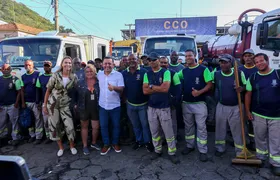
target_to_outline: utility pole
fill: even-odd
[[[59,18],[58,15],[59,11],[58,7],[59,9],[58,4],[58,0],[53,0],[55,1],[54,4],[55,2],[54,7],[54,9],[55,13],[54,11],[55,15],[55,28],[58,32],[59,30]]]
[[[125,26],[129,26],[129,35],[130,41],[132,39],[132,35],[131,26],[135,26],[135,24],[125,24]]]
[[[182,0],[180,0],[180,17],[182,17]]]

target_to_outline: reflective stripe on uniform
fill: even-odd
[[[176,146],[175,148],[168,148],[168,150],[171,154],[172,153],[176,152],[177,148],[176,150]]]
[[[156,138],[152,138],[153,141],[158,141],[156,142],[160,141],[161,137],[160,136]]]
[[[0,134],[4,132],[8,132],[8,128],[4,128],[6,129],[0,130]]]
[[[255,137],[254,134],[249,134],[251,133],[247,134],[251,137]]]
[[[166,138],[166,142],[171,142],[175,140],[175,139],[174,135],[173,137],[168,139],[169,138]]]
[[[234,143],[235,147],[239,149],[243,149],[243,146],[241,145],[237,145],[239,144]]]
[[[197,142],[198,142],[203,145],[207,144],[207,140],[202,140],[197,137]]]
[[[225,141],[215,141],[215,144],[225,144],[227,142]]]
[[[267,155],[268,153],[268,151],[261,151],[260,149],[256,148],[256,152],[263,155]]]
[[[187,140],[190,140],[195,138],[195,135],[190,135],[192,136],[185,136],[186,141]]]
[[[43,128],[39,128],[38,130],[37,128],[35,132],[42,132],[43,130]]]
[[[161,145],[154,148],[157,150],[160,151],[162,150],[162,146]]]
[[[27,130],[31,131],[34,131],[34,127],[32,127]]]
[[[279,163],[280,163],[280,156],[272,156],[272,154],[270,154],[270,158]]]

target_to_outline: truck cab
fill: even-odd
[[[196,53],[196,59],[198,59],[198,55],[197,46],[195,40],[195,38],[191,36],[181,35],[170,35],[166,36],[159,36],[149,37],[145,40],[143,48],[143,54],[147,54],[148,55],[153,52],[155,52],[161,56],[166,56],[169,60],[170,63],[170,55],[172,51],[176,51],[177,52],[179,56],[183,61],[182,63],[185,63],[185,52],[187,49],[191,49],[195,51]]]
[[[84,44],[81,39],[65,36],[57,36],[57,32],[42,32],[36,36],[24,37],[18,37],[6,39],[0,42],[0,64],[9,63],[13,69],[12,73],[20,78],[25,72],[24,66],[24,62],[29,59],[33,60],[35,69],[41,72],[44,72],[43,68],[43,64],[45,60],[51,61],[53,65],[52,70],[54,72],[58,70],[60,66],[62,58],[65,56],[69,56],[73,58],[78,57],[83,60],[86,61],[86,56]]]
[[[280,55],[279,57],[280,51],[280,8],[275,10],[274,10],[257,17],[254,21],[253,31],[252,36],[251,47],[255,52],[259,53],[261,52],[267,54],[269,58],[270,62],[270,67],[276,69],[280,69]]]

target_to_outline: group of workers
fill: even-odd
[[[262,53],[255,54],[250,48],[244,52],[241,60],[243,65],[238,68],[239,79],[235,79],[233,66],[235,59],[227,53],[219,57],[219,67],[211,72],[207,67],[196,62],[196,52],[190,49],[185,52],[185,66],[178,62],[179,57],[176,52],[172,52],[169,59],[154,53],[140,57],[144,65],[140,65],[136,56],[132,54],[127,57],[127,62],[119,70],[115,69],[113,60],[110,56],[95,61],[89,61],[85,67],[81,68],[81,62],[79,58],[64,57],[61,61],[60,70],[52,73],[52,62],[44,61],[44,74],[35,71],[32,59],[25,62],[26,73],[19,79],[11,74],[12,68],[9,64],[3,64],[2,69],[3,74],[0,78],[0,137],[8,136],[8,119],[12,125],[12,139],[11,144],[18,145],[21,139],[19,122],[19,108],[32,110],[34,117],[34,124],[28,128],[31,143],[41,144],[45,131],[46,143],[56,141],[59,148],[57,156],[62,156],[64,152],[62,137],[65,133],[69,139],[70,150],[73,155],[78,153],[75,147],[75,119],[80,120],[83,152],[87,156],[90,152],[89,147],[100,150],[101,155],[106,155],[112,148],[119,154],[122,150],[119,144],[121,129],[121,101],[126,102],[126,110],[128,118],[131,122],[135,138],[134,151],[144,146],[151,154],[151,160],[159,158],[163,151],[163,142],[167,143],[168,154],[172,163],[176,164],[180,162],[177,154],[178,114],[181,108],[185,132],[184,134],[185,144],[182,154],[187,155],[194,151],[196,145],[199,152],[199,160],[205,163],[208,159],[208,147],[206,121],[208,116],[207,97],[215,98],[215,140],[216,156],[221,157],[226,151],[226,139],[229,127],[234,143],[236,155],[238,156],[244,147],[242,140],[241,125],[237,94],[240,93],[246,116],[246,131],[251,135],[251,142],[255,142],[256,156],[265,163],[268,156],[274,175],[280,175],[280,123],[280,71],[269,68],[269,60],[267,55]],[[97,142],[99,130],[101,130],[103,145],[102,149]],[[88,146],[88,130],[91,125],[92,132],[91,141]]]

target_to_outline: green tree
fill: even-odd
[[[16,1],[10,0],[0,0],[0,20],[10,23],[15,21],[16,23],[25,24],[25,25],[41,29],[48,31],[49,30],[54,30],[54,25],[52,22],[45,18],[41,16],[36,12],[30,9],[25,5],[21,3],[17,3]],[[63,27],[63,30],[65,31],[74,32],[72,31],[74,30]]]

